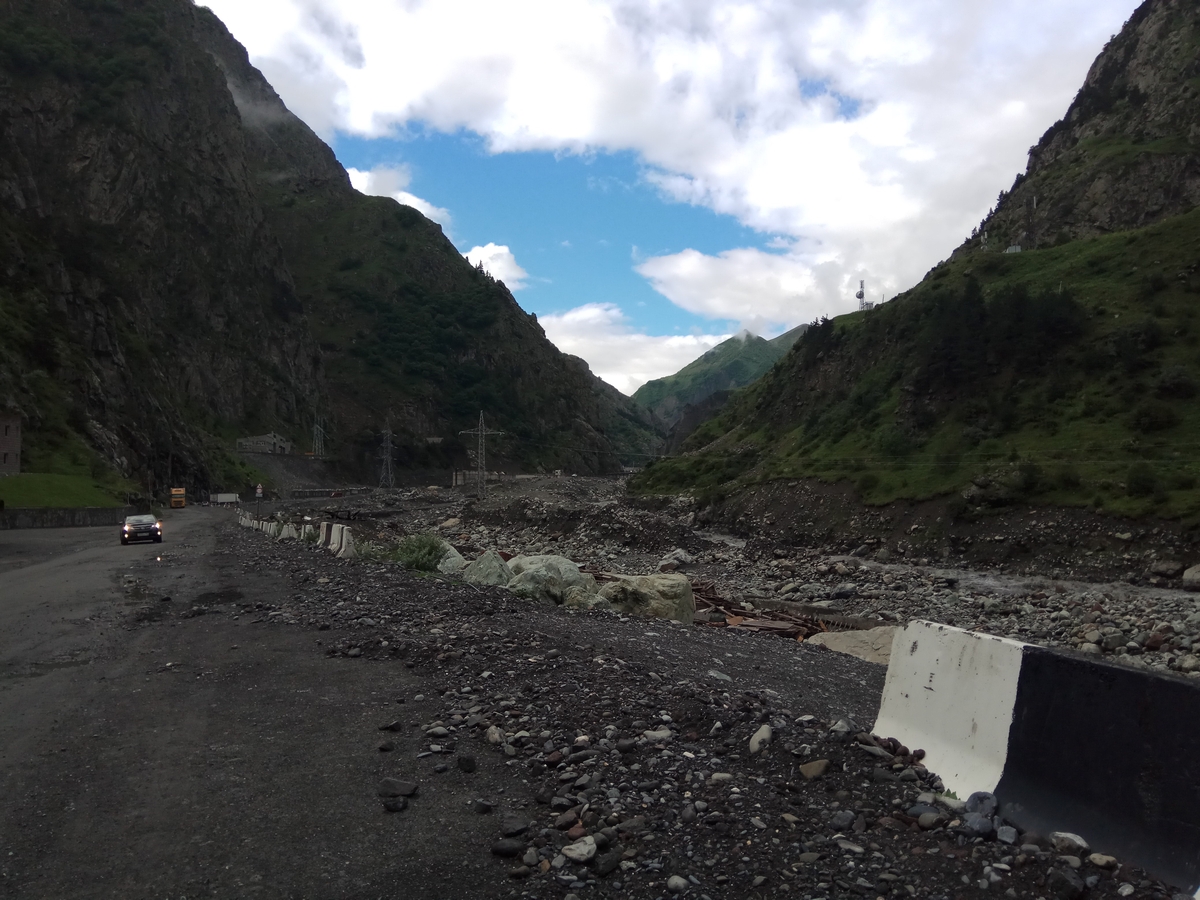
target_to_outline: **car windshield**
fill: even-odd
[[[133,525],[151,525],[156,523],[156,517],[152,515],[136,515],[125,518],[126,524]]]

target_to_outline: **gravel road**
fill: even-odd
[[[0,532],[0,894],[6,897],[555,898],[966,897],[988,890],[1014,897],[1171,897],[1171,889],[1114,860],[1097,864],[1029,834],[1012,844],[972,836],[952,802],[935,799],[938,781],[908,749],[869,738],[885,669],[808,645],[748,634],[532,606],[500,589],[416,576],[379,561],[334,559],[313,546],[239,529],[227,510],[189,509],[168,514],[164,544],[120,547],[113,529]]]

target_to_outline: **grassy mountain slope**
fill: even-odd
[[[373,454],[388,415],[403,436],[401,462],[427,463],[426,436],[443,437],[440,463],[461,451],[456,432],[475,425],[480,408],[511,438],[496,448],[516,464],[598,471],[616,468],[625,452],[644,450],[660,440],[648,416],[550,343],[504,288],[470,267],[434,225],[409,208],[354,192],[331,150],[287,110],[212,13],[184,0],[10,0],[0,5],[0,403],[25,419],[26,465],[36,471],[86,475],[119,484],[126,477],[155,491],[177,482],[197,487],[240,486],[246,477],[228,452],[238,434],[278,430],[305,446],[314,419],[326,419],[333,449],[353,458]]]
[[[717,345],[673,375],[647,382],[633,394],[633,399],[654,413],[668,425],[674,425],[681,420],[687,407],[699,405],[714,394],[739,388],[751,383],[767,372],[787,351],[807,326],[801,326],[770,340],[744,332]]]
[[[651,465],[634,486],[641,490],[694,490],[720,494],[757,479],[805,477],[852,481],[870,503],[961,491],[964,503],[984,507],[1024,499],[1066,504],[1088,503],[1127,512],[1200,517],[1200,412],[1194,399],[1200,389],[1200,212],[1183,187],[1152,216],[1138,200],[1160,189],[1165,172],[1187,175],[1196,165],[1197,147],[1190,136],[1197,105],[1175,88],[1195,71],[1200,41],[1195,5],[1154,0],[1144,5],[1091,69],[1112,84],[1124,77],[1145,86],[1139,109],[1158,108],[1154,127],[1177,148],[1167,157],[1155,147],[1130,155],[1113,179],[1111,154],[1086,142],[1088,131],[1108,134],[1109,147],[1142,120],[1118,99],[1106,111],[1089,108],[1094,89],[1085,85],[1067,117],[1038,145],[1048,147],[1078,125],[1079,142],[1055,164],[1034,153],[1031,169],[988,220],[989,248],[973,238],[911,290],[879,308],[813,324],[780,364],[689,437],[683,456]],[[1059,185],[1053,203],[1038,202],[1040,228],[1069,236],[1014,255],[997,252],[996,233],[1024,219],[1023,184]],[[1097,183],[1114,185],[1108,196],[1096,191]]]

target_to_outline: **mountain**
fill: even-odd
[[[187,0],[8,0],[0,9],[0,402],[25,419],[25,467],[42,471],[117,472],[158,490],[167,482],[206,487],[245,478],[228,453],[237,435],[277,430],[306,446],[314,421],[324,420],[333,449],[353,463],[377,452],[378,436],[390,419],[402,463],[466,461],[458,431],[473,427],[484,410],[489,426],[506,432],[495,451],[514,465],[590,472],[614,470],[627,455],[652,450],[661,439],[650,416],[591,374],[582,361],[559,352],[503,285],[465,261],[435,223],[389,199],[358,195],[330,149],[288,110],[215,15]]]
[[[911,290],[874,309],[816,322],[766,376],[735,397],[685,442],[684,455],[650,465],[633,486],[642,491],[689,490],[714,498],[761,479],[813,477],[851,483],[869,503],[954,493],[970,508],[1022,501],[1092,505],[1132,513],[1200,517],[1199,410],[1193,401],[1200,387],[1200,214],[1196,174],[1200,163],[1200,7],[1175,0],[1147,0],[1102,52],[1066,115],[1031,151],[1029,165],[977,232]]]
[[[673,375],[650,381],[640,387],[632,396],[635,401],[658,416],[666,425],[673,426],[683,419],[687,406],[698,406],[716,393],[729,391],[746,386],[765,374],[786,352],[808,326],[802,325],[770,340],[743,331],[714,347]]]

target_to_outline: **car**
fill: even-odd
[[[126,545],[133,541],[146,540],[151,540],[157,543],[162,543],[162,525],[155,515],[134,515],[126,517],[121,534],[121,544]]]

